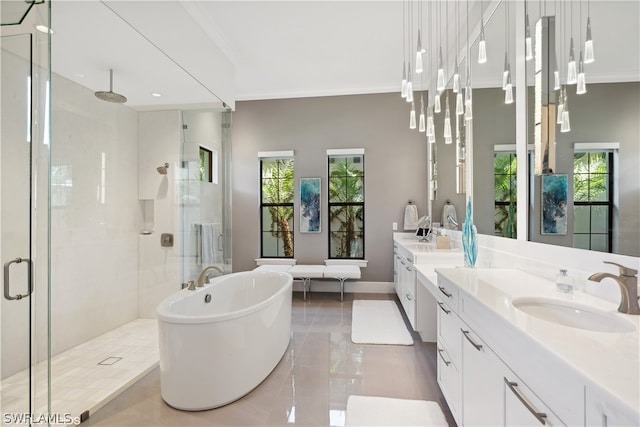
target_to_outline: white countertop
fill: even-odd
[[[568,294],[557,291],[554,282],[518,270],[500,269],[444,268],[436,267],[435,272],[457,285],[461,291],[474,298],[573,368],[589,383],[594,384],[637,413],[640,412],[640,315],[627,315],[617,312],[617,304],[578,291]],[[614,332],[597,332],[564,326],[537,318],[517,309],[512,303],[513,299],[519,297],[534,297],[570,301],[582,305],[596,308],[627,320],[635,325],[635,331],[622,333]],[[434,266],[416,264],[416,270],[433,282]]]

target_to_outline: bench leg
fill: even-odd
[[[341,303],[343,301],[344,287],[344,283],[346,279],[347,278],[338,278],[338,279],[340,282],[340,299]]]

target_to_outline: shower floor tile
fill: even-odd
[[[156,367],[159,359],[157,321],[153,319],[137,319],[53,357],[51,363],[52,390],[51,395],[51,414],[68,414],[72,417],[79,417],[85,411],[93,413]],[[23,413],[27,404],[23,398],[7,399],[14,396],[25,396],[28,387],[26,370],[2,381],[2,413]],[[35,366],[36,378],[36,406],[34,415],[47,414],[46,381],[47,362],[42,362]]]
[[[417,333],[413,333],[414,346],[364,345],[352,343],[350,335],[353,299],[395,299],[395,295],[363,294],[345,294],[344,302],[337,301],[335,293],[313,293],[307,301],[302,300],[302,293],[296,292],[293,298],[292,325],[292,340],[284,356],[269,376],[256,388],[240,400],[213,410],[194,412],[181,411],[170,407],[161,399],[159,369],[154,369],[91,416],[82,426],[284,426],[293,425],[316,426],[345,426],[347,396],[354,394],[412,399],[430,400],[438,402],[451,426],[456,426],[437,384],[436,369],[436,347],[434,343],[422,343]]]

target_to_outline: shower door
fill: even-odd
[[[49,35],[35,31],[36,24],[48,25],[49,5],[24,2],[3,2],[0,8],[2,19],[0,46],[0,117],[0,254],[3,294],[0,300],[0,406],[2,414],[2,424],[46,424],[49,399],[47,334],[48,256],[47,230],[48,216],[48,147]]]

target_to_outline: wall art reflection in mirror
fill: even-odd
[[[565,174],[556,174],[554,175],[542,175],[542,228],[541,233],[548,235],[567,235],[567,206],[568,176]]]

